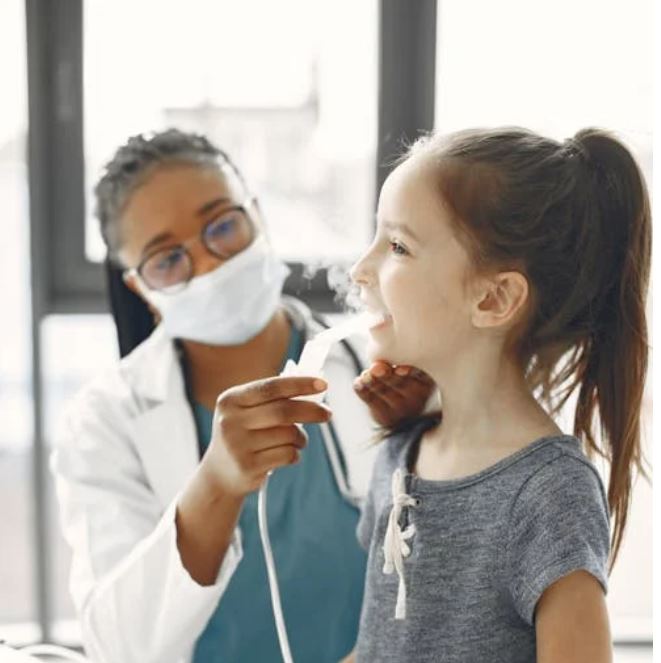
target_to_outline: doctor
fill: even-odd
[[[348,345],[337,345],[326,366],[328,407],[291,398],[320,391],[327,387],[311,378],[276,378],[288,358],[297,359],[305,341],[323,328],[300,301],[280,295],[287,269],[270,248],[257,203],[229,158],[203,137],[171,130],[148,137],[135,136],[117,151],[96,187],[97,212],[110,256],[123,267],[125,284],[146,302],[159,324],[151,335],[113,369],[83,390],[68,409],[52,460],[65,537],[72,549],[71,591],[79,614],[87,653],[96,661],[116,663],[220,662],[267,663],[280,660],[257,524],[255,493],[269,470],[276,469],[269,487],[269,525],[291,645],[296,663],[337,662],[354,646],[362,597],[365,557],[355,538],[358,508],[370,475],[372,421],[386,426],[420,412],[432,389],[430,380],[407,367],[395,369],[380,362],[362,374]]]

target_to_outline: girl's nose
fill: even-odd
[[[373,275],[368,262],[370,252],[369,250],[363,254],[349,270],[350,277],[353,282],[358,285],[367,285],[373,282]]]

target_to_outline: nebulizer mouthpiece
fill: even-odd
[[[383,314],[363,312],[319,333],[306,343],[298,362],[288,360],[280,376],[323,377],[323,367],[333,344],[355,334],[365,332],[382,322],[385,318]],[[274,616],[282,655],[285,663],[293,663],[280,598],[276,572],[268,531],[266,511],[266,499],[268,484],[268,475],[260,489],[258,499],[258,522],[267,568]],[[323,401],[324,391],[320,394],[299,397],[300,400],[311,400],[317,402]]]
[[[304,376],[323,377],[323,367],[333,344],[357,333],[364,333],[384,320],[384,315],[365,311],[319,333],[306,343],[304,347],[298,362],[289,359],[280,375],[284,376]],[[323,399],[324,393],[300,398],[319,402]]]

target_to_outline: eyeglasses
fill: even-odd
[[[247,205],[254,203],[255,199],[250,199],[243,204],[225,208],[213,219],[203,226],[199,235],[179,244],[159,249],[144,257],[137,267],[128,270],[128,274],[138,274],[142,280],[150,289],[172,294],[184,289],[193,276],[193,259],[187,247],[199,240],[210,254],[226,260],[238,254],[251,244],[256,234],[256,226],[246,209]]]

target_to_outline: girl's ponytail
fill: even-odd
[[[580,166],[590,183],[584,199],[584,219],[588,232],[595,233],[602,241],[588,242],[601,252],[602,269],[596,270],[597,294],[592,303],[592,330],[576,374],[579,390],[574,422],[574,433],[586,442],[590,451],[604,454],[610,461],[610,477],[608,489],[609,506],[614,519],[611,555],[611,568],[617,558],[627,521],[635,469],[647,477],[643,464],[640,423],[642,401],[648,362],[648,338],[645,307],[650,268],[651,224],[649,201],[643,177],[628,150],[619,142],[603,132],[589,129],[578,133],[570,143],[576,148]],[[602,443],[600,450],[595,438],[594,423],[597,411]]]

